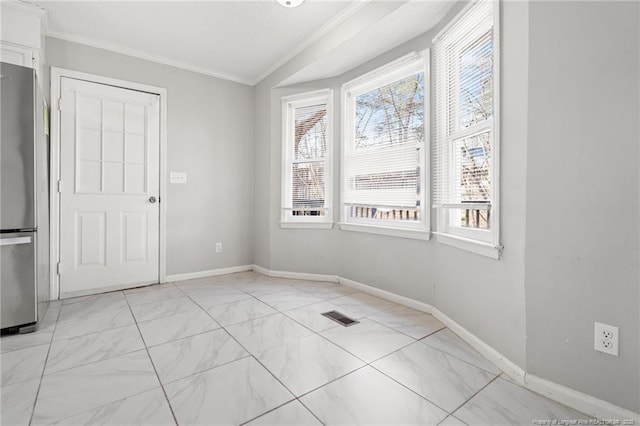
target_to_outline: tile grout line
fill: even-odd
[[[497,380],[498,380],[502,373],[501,373],[492,378],[489,382],[480,388],[461,404],[452,411],[451,411],[450,415],[452,415],[459,410],[482,391]]]
[[[427,401],[447,414],[443,419],[444,421],[450,414],[449,412],[433,402],[407,387],[393,378],[382,372],[373,366],[372,363],[398,352],[407,347],[420,341],[420,339],[416,339],[403,333],[372,320],[368,316],[364,316],[358,319],[366,318],[382,326],[406,336],[412,339],[413,341],[385,355],[370,362],[368,362],[357,356],[345,348],[333,342],[318,332],[316,332],[298,321],[294,318],[291,318],[282,311],[277,309],[273,306],[269,305],[279,313],[294,321],[330,343],[338,347],[359,360],[365,363],[364,365],[330,381],[299,396],[297,396],[290,390],[276,377],[277,380],[288,390],[292,393],[299,402],[319,420],[321,420],[299,399],[330,384],[345,377],[346,376],[355,372],[368,366],[379,372],[392,380],[404,388],[415,394],[420,398]],[[275,377],[272,372],[258,360],[256,359],[265,369]],[[270,410],[251,420],[250,421],[254,420],[274,410]],[[344,296],[339,296],[334,298],[325,300],[326,301],[333,300]],[[433,332],[426,337],[439,331],[447,327],[442,328]],[[266,302],[262,301],[252,294],[252,296],[263,303],[267,304]],[[292,342],[288,342],[281,345],[274,346],[276,347],[285,345]],[[301,338],[292,340],[293,342],[301,340]],[[387,310],[381,310],[384,312]],[[303,307],[308,305],[304,305]]]
[[[349,351],[320,334],[324,330],[317,332],[304,324],[286,314],[286,312],[297,309],[307,307],[314,304],[323,302],[332,303],[333,300],[341,297],[350,296],[348,295],[341,295],[327,299],[318,297],[319,300],[319,301],[292,308],[285,311],[279,309],[263,301],[257,296],[237,287],[233,284],[230,284],[228,288],[232,288],[247,294],[251,298],[273,309],[276,312],[266,315],[265,315],[225,326],[219,323],[210,313],[179,286],[172,284],[174,288],[176,288],[208,315],[223,330],[241,347],[246,351],[247,355],[243,357],[233,360],[199,372],[194,373],[186,377],[189,377],[239,360],[249,357],[253,358],[291,394],[294,398],[286,402],[247,421],[246,423],[252,421],[296,400],[317,419],[322,423],[322,422],[313,411],[308,408],[301,400],[301,398],[344,377],[368,366],[372,367],[374,370],[379,372],[418,396],[419,398],[423,399],[440,408],[438,405],[418,394],[393,378],[382,372],[373,366],[371,364],[402,350],[408,346],[420,341],[433,334],[446,328],[446,327],[436,330],[425,336],[419,339],[413,337],[385,325],[366,316],[361,317],[374,322],[393,331],[411,338],[413,341],[385,355],[370,362],[367,362]],[[343,350],[355,358],[363,362],[363,365],[340,376],[335,378],[330,381],[299,396],[297,396],[286,386],[267,368],[257,358],[257,357],[247,350],[227,329],[228,327],[250,321],[261,319],[276,314],[274,313],[279,313],[303,327],[311,332],[311,334],[274,346],[274,348],[280,346],[292,343],[306,337],[316,335],[327,341],[329,343]],[[163,390],[163,392],[171,410],[175,421],[177,422],[173,408],[168,399],[164,385],[161,380],[149,352],[149,347],[145,342],[139,327],[137,319],[133,313],[131,305],[124,294],[130,312],[134,318],[134,322],[142,338],[148,356],[152,363],[154,370]],[[192,335],[184,337],[168,342],[163,342],[162,344],[151,346],[153,347],[168,343],[193,337]],[[497,378],[496,376],[486,385],[468,399],[465,403]],[[290,287],[304,292],[316,297],[316,296],[302,289],[292,286]],[[194,335],[198,335],[211,332],[216,330],[208,330]],[[448,414],[443,420],[452,414],[446,410],[442,410]],[[442,351],[456,358],[458,358],[445,351]],[[234,303],[238,301],[233,301],[225,304]],[[155,302],[147,302],[151,304]],[[143,305],[140,303],[136,305]],[[336,305],[340,308],[342,306]],[[175,380],[181,380],[183,378]],[[274,291],[278,292],[279,290]]]
[[[131,323],[117,326],[100,330],[89,332],[74,336],[68,337],[63,338],[58,340],[54,339],[51,341],[55,340],[56,342],[63,341],[79,337],[84,337],[93,334],[104,332],[121,328],[135,324]],[[115,290],[115,291],[104,293],[100,293],[96,296],[111,295],[117,293],[122,293],[123,298],[128,308],[128,303],[125,295],[122,290]],[[86,302],[87,301],[80,301],[70,304],[70,305],[74,305]],[[61,313],[63,306],[70,306],[67,304],[61,304]],[[60,320],[59,318],[57,325],[59,324]],[[123,304],[122,308],[126,307]],[[108,307],[112,309],[112,306]],[[120,308],[116,306],[116,309]],[[95,299],[91,299],[90,301]]]
[[[107,358],[97,360],[82,364],[75,365],[71,367],[69,367],[46,374],[43,376],[50,376],[55,375],[59,373],[66,372],[73,369],[92,365],[102,361],[106,361],[115,358],[144,350],[141,348],[137,349],[111,356]]]
[[[444,330],[448,330],[452,332],[447,326],[425,337],[416,341],[423,343],[422,344],[426,345],[430,348],[446,354],[473,367],[495,376],[499,376],[504,373],[497,367],[496,368],[500,371],[497,373],[493,372],[472,363],[454,354],[453,354],[446,350],[436,347],[424,342],[424,340],[433,335],[439,332]],[[470,349],[477,353],[474,349],[470,347]],[[485,359],[482,355],[478,353],[483,359]],[[493,364],[487,360],[490,364],[494,365]]]
[[[408,347],[416,343],[421,343],[421,339],[414,339],[415,341],[410,343],[387,354],[368,363],[367,366],[369,366],[421,398],[425,400],[447,413],[447,416],[442,420],[444,421],[449,415],[453,415],[453,413],[466,403],[500,376],[500,374],[496,375],[494,373],[486,372],[490,374],[494,376],[490,381],[473,394],[460,405],[450,412],[446,409],[435,402],[421,395],[398,380],[385,372],[381,370],[372,364],[399,352]],[[486,371],[454,356],[437,348],[432,348],[438,351],[446,354],[462,361],[471,366],[483,371]],[[444,328],[437,331],[440,331],[447,328],[447,327]]]
[[[417,392],[415,390],[411,389],[393,377],[386,373],[380,370],[374,366],[369,364],[369,366],[386,377],[408,390],[412,393],[424,400],[446,413],[446,416],[442,420],[446,419],[451,413],[443,407],[427,398],[421,395]]]
[[[188,336],[178,338],[164,342],[147,346],[145,342],[145,347],[152,349],[168,344],[177,342],[181,340],[185,340],[192,337],[198,336],[220,330],[222,329],[222,327],[218,327],[218,328],[203,331],[188,335]],[[170,316],[166,318],[171,318],[171,316]]]
[[[60,308],[56,317],[56,321],[52,333],[51,338],[45,359],[42,367],[42,371],[40,379],[36,393],[31,411],[31,413],[28,424],[31,425],[33,421],[33,418],[35,414],[35,408],[37,404],[40,393],[41,388],[45,370],[46,370],[46,366],[51,349],[51,347],[61,313],[63,304],[61,302]]]
[[[183,377],[166,382],[165,385],[170,385],[175,383],[184,379],[190,378],[199,374],[205,373],[211,370],[217,369],[218,367],[222,367],[241,360],[251,357],[251,354],[247,352],[246,354],[238,358],[228,361],[221,363],[221,364],[191,373]]]
[[[95,410],[99,410],[103,408],[112,404],[124,401],[128,399],[133,398],[156,389],[157,388],[152,388],[154,389],[149,389],[140,391],[126,397],[118,399],[109,403],[103,404],[99,406],[94,408],[90,408],[77,413],[72,414],[61,419],[59,419],[57,424],[64,424],[60,422],[76,416],[82,415],[91,411]],[[120,426],[126,426],[124,425],[117,425]]]
[[[426,335],[423,336],[419,338],[414,337],[404,332],[394,328],[387,325],[383,322],[372,318],[370,317],[363,317],[380,325],[384,326],[404,335],[412,338],[418,341],[419,341],[428,337],[446,328],[447,327],[443,325],[443,327],[430,332]],[[430,315],[432,314],[423,313],[426,315]]]
[[[282,407],[294,401],[297,401],[308,411],[322,424],[325,425],[317,416],[314,412],[307,407],[294,392],[290,389],[253,354],[232,335],[226,328],[227,327],[221,325],[222,329],[241,347],[247,352],[248,356],[252,358],[274,378],[285,389],[295,398],[290,400],[289,400],[280,405],[242,423],[244,425]],[[258,319],[277,314],[279,313],[309,330],[312,334],[296,339],[294,339],[290,342],[296,341],[314,334],[319,336],[319,334],[300,323],[289,317],[281,311],[261,300],[257,297],[241,289],[237,289],[242,291],[251,296],[251,297],[275,310],[275,312],[263,317],[251,319],[243,322],[252,321]],[[213,320],[217,322],[211,315],[211,314],[190,297],[187,295],[190,299],[204,310],[206,314],[210,316]],[[331,381],[337,380],[357,370],[357,369],[344,374],[343,375]],[[218,365],[202,372],[212,370],[219,366]],[[289,342],[274,346],[274,348],[289,343]],[[228,364],[237,360],[228,362]],[[240,359],[247,358],[244,357]],[[363,366],[359,368],[365,367]],[[306,393],[312,392],[310,391]]]
[[[253,421],[286,405],[297,401],[318,420],[322,422],[301,400],[305,396],[368,366],[395,382],[404,388],[415,394],[420,398],[443,410],[447,415],[440,422],[444,422],[448,417],[453,417],[459,420],[454,414],[485,389],[501,377],[502,373],[496,373],[486,370],[471,363],[449,352],[425,343],[424,340],[430,336],[448,328],[446,327],[436,330],[425,336],[418,339],[415,338],[375,320],[367,316],[361,317],[367,319],[400,334],[410,337],[414,341],[370,362],[367,362],[356,356],[344,348],[320,334],[328,330],[316,331],[289,316],[286,312],[301,308],[307,307],[317,303],[326,302],[331,303],[336,299],[353,295],[354,294],[342,295],[327,299],[322,298],[295,286],[290,286],[294,288],[322,300],[283,311],[272,306],[262,300],[257,296],[241,288],[236,287],[240,281],[234,281],[229,284],[225,284],[226,287],[235,289],[250,296],[247,300],[255,300],[273,309],[274,313],[254,318],[225,326],[219,323],[210,313],[179,286],[171,283],[174,288],[176,288],[208,315],[223,330],[246,351],[248,355],[242,357],[190,375],[188,377],[208,371],[216,368],[245,358],[252,357],[291,394],[295,398],[263,413],[247,422]],[[338,347],[347,353],[364,362],[362,366],[330,381],[299,396],[297,396],[290,390],[263,364],[251,353],[226,329],[226,328],[246,322],[261,319],[275,314],[279,313],[307,329],[311,331],[311,334],[293,339],[287,342],[274,346],[273,348],[280,346],[290,344],[299,341],[304,338],[314,335],[320,336],[331,344]],[[450,412],[444,409],[406,386],[391,376],[385,373],[372,365],[373,363],[377,362],[402,350],[417,342],[424,344],[430,348],[444,353],[467,364],[484,371],[494,376],[491,380],[475,392],[460,405]],[[189,338],[194,336],[212,332],[216,330],[209,330],[173,340],[149,347],[146,343],[140,329],[137,319],[133,313],[132,306],[122,290],[115,291],[102,294],[109,294],[117,292],[123,293],[125,299],[128,307],[141,338],[164,394],[165,399],[168,403],[174,419],[177,424],[177,419],[174,412],[156,368],[150,355],[149,349],[161,345]],[[61,302],[59,309],[49,345],[39,385],[31,412],[30,425],[33,420],[38,399],[43,380],[45,376],[46,365],[49,360],[50,353],[56,331],[59,325],[62,309],[65,306],[73,306],[76,302],[67,304]],[[132,324],[127,325],[85,334],[65,339],[59,341],[63,341],[96,333],[122,328]],[[289,279],[274,279],[273,283],[283,283]],[[220,304],[224,305],[237,302],[237,301]],[[394,302],[394,305],[403,306]],[[139,303],[135,305],[143,305]],[[77,303],[82,303],[82,300]],[[281,290],[274,290],[277,292]],[[274,293],[267,293],[268,295]],[[372,316],[377,314],[371,314]]]
[[[305,393],[296,398],[301,403],[315,416],[315,414],[299,399],[334,382],[365,367],[369,366],[411,392],[420,398],[427,401],[447,414],[442,420],[443,421],[455,411],[461,407],[457,407],[454,411],[450,412],[432,401],[419,394],[394,378],[383,372],[374,366],[372,364],[395,353],[399,352],[409,346],[419,342],[424,339],[448,327],[445,326],[432,332],[426,336],[419,339],[413,337],[378,322],[372,319],[368,316],[364,316],[358,319],[367,319],[373,322],[391,330],[413,339],[413,341],[397,349],[374,360],[369,362],[359,357],[340,345],[330,340],[318,332],[312,331],[317,335],[324,339],[365,363],[364,365]],[[467,402],[483,389],[496,379],[500,375],[496,375],[485,385],[464,402],[461,406]],[[474,367],[484,371],[486,371],[463,360],[460,360]],[[305,325],[300,323],[294,318],[290,318],[293,320],[304,326]],[[454,356],[447,352],[438,350],[452,356]],[[279,312],[288,317],[284,312],[280,311]],[[386,310],[382,310],[382,312],[386,312]],[[454,358],[458,359],[455,355]],[[376,315],[375,313],[371,315]],[[437,348],[432,348],[437,350]]]
[[[125,300],[127,300],[127,306],[129,307],[129,311],[133,318],[139,334],[144,345],[147,356],[151,364],[161,388],[175,423],[177,425],[179,424],[176,416],[172,406],[170,402],[163,383],[160,378],[156,367],[150,354],[146,342],[133,312],[131,306],[125,296]]]
[[[52,332],[51,338],[48,343],[44,343],[41,345],[29,346],[31,347],[40,346],[44,346],[44,344],[49,344],[48,349],[39,383],[38,388],[31,413],[30,423],[32,422],[35,408],[39,394],[42,381],[45,375],[44,374],[50,353],[52,344],[54,343],[54,339],[55,333],[59,324],[59,319],[60,319],[63,306],[72,306],[78,303],[90,302],[96,300],[102,296],[109,294],[115,294],[119,293],[122,294],[129,311],[133,318],[133,323],[116,327],[75,336],[59,340],[61,342],[90,335],[109,331],[130,326],[135,325],[140,336],[144,347],[151,362],[166,399],[172,412],[174,419],[177,422],[173,408],[168,400],[168,398],[162,382],[159,377],[157,370],[149,353],[149,348],[146,343],[139,327],[137,319],[134,314],[130,303],[123,290],[116,290],[111,292],[102,293],[95,295],[91,295],[87,296],[88,299],[79,301],[72,303],[60,303],[55,321],[54,329]],[[184,293],[186,297],[194,303],[200,308],[209,316],[212,317],[206,310],[179,287],[172,284],[173,287],[178,289],[180,292]],[[267,304],[252,294],[248,293],[243,290],[235,288],[251,297],[268,306]],[[222,326],[213,318],[215,323],[220,325],[220,329],[224,329],[227,334],[237,342],[237,340]],[[238,359],[246,358],[250,356],[256,358],[238,342],[239,345],[247,352],[247,356]],[[193,336],[186,336],[186,337],[173,340],[173,341],[161,343],[163,344],[192,337]],[[68,370],[80,366],[70,367],[70,368],[54,372],[53,374]],[[256,361],[272,375],[273,375],[263,364],[256,359]],[[292,392],[275,377],[295,398],[295,394]],[[207,333],[216,330],[209,330],[200,333],[196,333],[196,335]],[[272,307],[276,313],[280,313],[285,314],[281,311]],[[137,352],[139,350],[127,352],[128,353]],[[92,364],[93,363],[82,364],[81,366]],[[312,333],[317,334],[314,330],[310,330]],[[124,400],[134,395],[121,399]],[[292,402],[294,400],[291,400],[286,403]],[[151,304],[155,302],[147,302]],[[233,362],[232,360],[227,363]],[[13,352],[12,350],[7,352]],[[136,304],[141,305],[142,303]],[[217,366],[212,368],[219,367]],[[161,301],[166,299],[162,299]]]
[[[279,406],[257,416],[242,423],[243,424],[247,423],[265,414],[293,401],[297,399],[295,393],[293,392],[286,386],[263,364],[258,360],[256,356],[252,353],[225,328],[226,327],[221,326],[224,331],[241,347],[250,355],[241,359],[248,358],[252,358],[286,390],[294,398],[285,402]],[[204,311],[208,315],[215,321],[215,319],[204,309],[199,305]],[[212,368],[204,371],[214,370],[217,366]],[[281,313],[279,310],[275,313]],[[194,303],[198,303],[194,301]]]
[[[414,340],[414,341],[392,352],[374,360],[375,361],[368,362],[354,354],[347,349],[343,347],[332,341],[318,332],[311,329],[294,318],[289,317],[285,312],[278,310],[276,311],[282,314],[304,327],[308,329],[313,333],[321,338],[325,340],[329,343],[341,349],[350,355],[364,363],[363,365],[340,376],[333,379],[328,382],[321,385],[298,396],[297,396],[292,392],[285,386],[296,398],[295,399],[299,402],[315,417],[320,421],[320,423],[324,424],[310,408],[305,405],[301,399],[305,396],[320,389],[349,375],[368,366],[378,371],[375,367],[371,366],[371,363],[383,358],[403,349],[408,346],[419,341],[411,336],[406,336],[408,337]],[[422,396],[409,389],[410,391],[414,393],[419,397],[431,403],[437,407],[442,408],[428,400]],[[291,341],[274,347],[282,346],[302,339],[309,336],[304,336],[304,337],[297,339]],[[254,420],[276,409],[273,409],[249,421]],[[338,296],[338,297],[330,299],[325,300],[326,302],[345,296]],[[269,369],[261,363],[260,364],[268,371],[273,375]],[[392,379],[405,388],[407,387],[398,382],[394,379]],[[385,326],[387,328],[404,335],[404,334]],[[323,331],[330,330],[339,327],[337,326]],[[449,414],[446,410],[442,410],[447,414],[446,418]],[[368,320],[369,318],[365,316],[359,319],[367,318]],[[303,307],[310,305],[300,306]],[[335,305],[339,307],[341,306]]]
[[[288,401],[263,413],[240,424],[240,426],[244,426],[249,424],[250,423],[275,411],[289,404],[293,403],[297,401],[297,398],[290,401]],[[297,402],[300,402],[307,411],[323,425],[324,425],[317,417],[314,413],[309,410],[306,406],[299,401]]]
[[[258,318],[254,318],[238,323],[239,324],[267,317],[278,313],[295,322],[310,331],[312,334],[280,344],[268,349],[269,350],[295,342],[315,334],[325,340],[329,343],[343,350],[347,353],[364,363],[364,365],[335,378],[328,382],[298,396],[294,393],[286,386],[254,355],[245,348],[226,328],[226,326],[221,326],[240,346],[266,370],[288,391],[316,418],[322,423],[315,413],[306,406],[300,399],[305,396],[353,373],[368,366],[392,380],[404,388],[408,390],[420,398],[427,401],[447,414],[443,419],[444,420],[452,414],[438,405],[414,391],[398,381],[394,378],[389,376],[372,365],[372,363],[376,362],[404,349],[409,346],[421,341],[421,340],[446,328],[446,326],[434,331],[427,335],[419,339],[415,338],[383,324],[370,318],[366,315],[358,319],[367,319],[383,327],[408,337],[412,339],[413,341],[389,353],[369,362],[357,356],[345,348],[330,340],[321,334],[303,324],[294,318],[289,317],[285,312],[277,308],[262,300],[257,296],[237,287],[233,286],[232,287],[247,294],[257,301],[266,305],[275,310],[275,313]],[[349,296],[350,295],[343,295],[331,298],[289,309],[287,310],[292,310],[310,306],[317,303],[326,302],[330,302],[338,298]],[[293,401],[294,400],[290,400],[244,423],[247,423],[265,415]],[[215,321],[211,314],[193,299],[190,295],[180,288],[181,291]],[[380,310],[384,313],[394,308]],[[274,292],[267,293],[267,295],[276,293],[280,290],[275,290]],[[304,290],[291,286],[293,288],[304,292]],[[378,313],[374,313],[370,315],[375,315]],[[336,305],[340,309],[340,305]]]
[[[325,425],[325,424],[299,397],[297,397],[296,400],[312,415],[318,420],[321,425]]]
[[[254,355],[245,348],[226,328],[228,326],[221,326],[240,346],[266,370],[286,389],[294,396],[295,400],[299,402],[317,419],[322,422],[301,400],[301,398],[344,377],[368,366],[392,380],[404,388],[413,393],[420,398],[427,401],[440,409],[448,415],[444,417],[443,421],[452,414],[438,405],[414,391],[398,381],[394,378],[389,376],[372,365],[373,363],[378,361],[404,349],[409,346],[418,342],[446,328],[446,326],[433,331],[425,336],[417,339],[391,327],[389,327],[369,317],[377,314],[366,315],[359,319],[365,318],[375,323],[388,329],[408,337],[413,341],[401,347],[370,362],[367,362],[336,343],[333,342],[324,336],[302,323],[286,314],[287,311],[307,307],[314,304],[325,302],[332,303],[331,301],[346,295],[342,295],[326,299],[319,297],[320,301],[307,304],[289,309],[286,311],[279,309],[262,300],[257,296],[239,288],[232,286],[234,288],[247,294],[252,298],[274,309],[275,313],[279,313],[310,331],[312,334],[299,338],[274,346],[274,348],[292,343],[313,335],[317,335],[329,343],[343,350],[350,355],[364,363],[362,366],[355,369],[335,378],[330,381],[299,396],[294,393],[283,383]],[[203,310],[208,315],[217,322],[206,309],[205,309],[188,294],[184,290],[180,289],[185,295]],[[294,401],[290,400],[248,421],[247,423],[265,415],[289,403]],[[254,318],[239,323],[251,321],[269,316],[273,314],[260,317]],[[306,290],[291,286],[293,288],[304,292]],[[266,295],[276,293],[280,290],[276,290],[272,293],[271,291]],[[305,292],[312,296],[317,297],[309,292]],[[455,358],[458,358],[446,352],[442,351]],[[387,312],[387,309],[382,309],[382,312]],[[339,309],[342,306],[336,305]],[[480,392],[484,387],[477,391]],[[495,380],[496,376],[491,381]],[[469,399],[476,395],[474,394]],[[466,360],[465,363],[469,364]],[[218,366],[212,368],[217,368]]]
[[[301,395],[298,399],[327,385],[367,366],[369,366],[421,398],[436,406],[447,414],[443,420],[450,416],[475,396],[498,378],[502,374],[500,373],[496,374],[479,367],[448,352],[428,345],[421,341],[443,330],[448,329],[448,327],[444,326],[418,339],[370,318],[373,315],[378,315],[375,313],[370,315],[366,315],[359,319],[366,319],[410,338],[414,340],[414,341],[380,357],[370,362],[368,362],[357,356],[345,348],[334,342],[333,342],[318,332],[313,331],[315,333],[329,342],[337,346],[358,359],[366,363],[365,365],[341,376],[312,390]],[[372,365],[374,363],[403,350],[404,349],[418,342],[438,351],[442,352],[467,364],[494,376],[491,380],[468,398],[459,406],[450,412],[429,399],[424,397],[389,375]],[[389,311],[383,308],[382,313]],[[281,311],[279,311],[285,315],[287,314]],[[295,318],[290,318],[297,322]],[[432,314],[424,313],[426,315],[430,315]]]
[[[500,374],[488,373],[494,376],[484,385],[475,392],[462,403],[453,410],[449,411],[443,407],[427,398],[421,395],[417,392],[405,385],[395,378],[381,370],[371,364],[389,356],[404,349],[411,345],[407,345],[378,359],[369,364],[369,366],[415,394],[421,398],[429,402],[442,410],[447,413],[447,417],[455,412],[468,402],[474,397],[497,379],[502,375]],[[486,371],[479,368],[479,367],[472,366],[483,371]],[[451,356],[453,356],[443,351],[438,350]],[[468,366],[472,364],[470,364],[467,362]],[[417,341],[413,343],[420,342]],[[433,348],[437,350],[437,348]]]
[[[75,336],[63,338],[58,340],[52,339],[51,344],[59,342],[62,342],[73,339],[80,338],[92,335],[92,334],[96,334],[106,332],[113,330],[116,330],[121,328],[128,327],[134,325],[134,323],[130,323],[132,324],[128,324],[111,328],[106,329],[92,332]]]
[[[369,366],[377,371],[380,371],[370,364],[379,360],[383,358],[401,350],[408,346],[418,342],[419,340],[410,336],[406,336],[414,341],[392,352],[374,360],[369,363],[365,360],[362,359],[336,343],[333,342],[326,337],[315,331],[298,321],[294,318],[289,317],[286,313],[270,305],[278,313],[279,313],[290,319],[309,330],[314,334],[320,337],[328,342],[333,345],[343,350],[350,355],[364,363],[365,364],[340,376],[335,378],[330,381],[307,392],[298,396],[294,393],[287,387],[265,366],[252,354],[251,354],[256,360],[262,366],[284,386],[295,398],[299,402],[317,419],[322,423],[323,423],[312,410],[307,407],[301,400],[301,398],[332,383],[345,377],[346,376],[366,367]],[[441,409],[441,407],[413,391],[402,384],[391,378],[394,381],[418,396],[418,397],[427,401],[437,407]],[[285,345],[302,339],[311,336],[309,335],[281,344],[269,349]],[[264,413],[248,421],[247,423],[265,415],[280,407],[277,407]],[[323,301],[327,302],[345,296],[339,296],[334,298],[325,300]],[[267,303],[259,299],[255,295],[250,295],[259,301],[268,305]],[[396,330],[385,326],[381,324],[383,326],[393,331],[405,335]],[[447,418],[449,414],[446,410],[443,410],[447,415],[443,420]],[[359,319],[365,318],[370,319],[365,316]],[[432,334],[442,329],[432,332]],[[300,307],[304,307],[310,305],[305,305]],[[294,308],[290,310],[298,309],[299,308]],[[282,405],[292,402],[290,401]],[[339,307],[339,305],[335,305]],[[380,372],[385,375],[384,373]]]

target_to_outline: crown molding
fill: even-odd
[[[200,66],[184,61],[175,60],[165,56],[152,54],[138,50],[84,36],[48,29],[45,34],[49,37],[56,38],[138,58],[149,61],[234,82],[246,85],[253,86],[299,54],[326,35],[355,14],[373,0],[357,0],[326,23],[319,29],[292,49],[289,54],[280,59],[268,68],[255,79],[249,79],[220,72],[216,70]],[[7,3],[19,3],[20,7],[39,10],[46,16],[47,11],[26,3],[12,1]]]
[[[21,1],[8,0],[10,1],[3,0],[1,3],[3,7],[10,7],[21,11],[25,13],[32,14],[42,18],[47,16],[48,12],[43,8],[33,4]]]
[[[174,60],[164,56],[151,54],[134,49],[123,47],[119,45],[90,38],[57,31],[49,29],[46,35],[49,37],[56,38],[105,50],[169,66],[233,82],[251,86],[255,85],[254,81],[219,72],[211,69],[195,65],[187,62]]]
[[[152,54],[139,50],[133,49],[116,44],[88,37],[50,29],[46,29],[46,36],[89,46],[134,57],[152,62],[158,63],[246,85],[254,86],[276,70],[299,54],[353,16],[373,0],[355,0],[353,3],[339,13],[308,37],[289,51],[287,55],[279,59],[254,79],[239,77],[183,61],[175,60],[165,56]],[[36,11],[46,18],[47,11],[34,5],[20,1],[3,1],[2,4],[11,4],[26,10]]]

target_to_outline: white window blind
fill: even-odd
[[[370,81],[360,78],[355,87],[345,84],[345,143],[343,149],[343,188],[342,199],[347,222],[374,222],[378,225],[391,224],[395,227],[414,227],[422,222],[424,157],[425,127],[425,84],[424,61],[414,56],[413,60],[385,73],[373,75]]]
[[[284,124],[283,128],[285,133],[283,151],[283,166],[284,170],[283,189],[283,221],[299,221],[330,220],[330,213],[328,199],[328,163],[331,137],[330,133],[329,90],[319,93],[305,94],[290,98],[285,98],[283,102]]]
[[[433,170],[433,203],[435,208],[448,211],[443,217],[449,231],[456,228],[487,230],[492,228],[492,212],[495,208],[495,131],[494,127],[496,106],[494,95],[497,84],[495,71],[497,67],[496,40],[494,29],[494,1],[480,0],[475,3],[438,38],[434,42],[434,73],[436,92],[436,114],[435,141],[432,152]],[[483,239],[494,238],[488,234]]]

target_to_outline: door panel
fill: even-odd
[[[123,225],[122,230],[122,245],[124,249],[123,254],[123,263],[147,262],[147,253],[148,255],[146,244],[148,239],[147,232],[147,212],[124,212],[122,216]]]
[[[132,286],[157,282],[159,275],[159,204],[149,202],[150,197],[158,197],[159,187],[159,97],[152,94],[62,77],[61,146],[61,173],[63,190],[61,196],[61,263],[60,286],[62,296],[99,291],[115,287]]]
[[[75,233],[76,239],[76,268],[87,267],[106,266],[105,261],[106,245],[105,234],[106,212],[76,212],[76,228]]]

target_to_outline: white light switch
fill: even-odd
[[[187,173],[185,172],[170,172],[170,183],[177,184],[186,184],[187,182]]]

